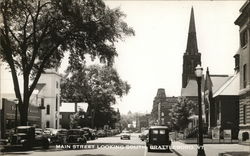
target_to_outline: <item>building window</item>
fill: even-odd
[[[246,105],[243,105],[243,124],[246,124],[246,117],[247,111],[246,113],[247,109],[246,111]]]
[[[240,38],[241,47],[245,47],[248,42],[248,34],[246,29],[245,31],[244,31],[241,33]]]
[[[246,88],[247,80],[246,82],[247,71],[247,67],[245,63],[243,66],[243,88]]]
[[[44,98],[41,98],[41,107],[44,107]]]
[[[234,56],[235,60],[235,70],[239,70],[240,61],[240,57],[239,54],[237,54]]]
[[[57,80],[56,82],[56,88],[60,87],[59,86],[59,84]]]
[[[50,113],[50,105],[47,105],[46,112],[48,116]]]
[[[46,121],[46,128],[49,128],[50,126],[50,121]]]
[[[58,95],[56,95],[56,111],[58,111]]]
[[[57,124],[55,125],[57,130],[58,127],[57,125],[58,123],[58,121],[57,119],[55,123]]]

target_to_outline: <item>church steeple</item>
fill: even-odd
[[[197,41],[196,34],[195,20],[194,15],[194,10],[192,6],[191,11],[189,25],[188,35],[186,51],[184,54],[183,59],[183,65],[182,84],[182,88],[185,88],[187,85],[189,80],[191,79],[195,79],[195,75],[194,71],[196,66],[199,64],[201,65],[201,55],[198,51]]]
[[[191,11],[190,20],[189,24],[189,28],[188,37],[187,44],[186,53],[190,53],[193,54],[198,53],[197,43],[196,32],[195,24],[194,11],[192,6]]]

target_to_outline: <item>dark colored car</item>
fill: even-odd
[[[65,144],[67,139],[67,132],[69,132],[65,129],[56,129],[53,133],[51,138],[51,142],[55,144]]]
[[[97,137],[106,137],[107,135],[104,130],[98,130],[96,133]]]
[[[48,149],[50,144],[48,138],[43,135],[40,133],[35,131],[35,127],[29,126],[21,126],[17,127],[17,132],[13,134],[10,138],[10,142],[11,146],[20,146],[24,148],[22,149],[30,149],[34,147],[41,147],[45,149]]]
[[[130,140],[131,138],[130,134],[126,131],[125,131],[121,134],[120,139],[126,139]]]
[[[167,126],[154,126],[149,128],[149,132],[147,142],[146,144],[148,149],[148,152],[157,151],[169,151],[169,147],[171,144],[171,142],[169,138],[169,130]]]
[[[67,131],[67,135],[66,140],[67,143],[76,143],[85,144],[87,143],[87,139],[84,134],[84,131],[80,129],[71,129]]]
[[[96,139],[97,136],[96,135],[93,129],[86,127],[82,128],[82,129],[84,132],[84,134],[87,139],[88,140],[92,140]]]

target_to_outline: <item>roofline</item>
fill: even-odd
[[[213,97],[221,96],[223,95],[219,95],[234,81],[237,77],[238,76],[240,75],[237,74],[231,77],[218,89],[217,90],[213,95]]]
[[[250,0],[247,0],[240,9],[240,12],[243,12],[246,7],[250,2]]]
[[[152,126],[148,129],[170,129],[166,126]]]

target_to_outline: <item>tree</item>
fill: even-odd
[[[114,43],[128,35],[134,35],[134,31],[123,21],[124,14],[118,9],[109,9],[102,0],[26,0],[2,0],[0,3],[0,19],[2,19],[0,27],[0,59],[6,62],[11,72],[13,81],[15,94],[19,101],[18,107],[19,107],[21,125],[27,125],[27,120],[28,110],[30,97],[35,88],[42,73],[47,69],[59,67],[61,61],[64,56],[65,52],[70,52],[69,64],[82,63],[88,53],[94,60],[97,56],[105,63],[111,66],[113,62],[113,58],[118,55],[114,45]],[[18,80],[18,75],[22,75],[23,81],[23,94],[21,92]]]
[[[129,92],[130,86],[126,81],[121,80],[117,71],[113,68],[109,66],[92,65],[88,66],[80,64],[75,63],[74,67],[70,66],[68,69],[64,79],[61,85],[61,93],[62,101],[71,102],[88,102],[88,107],[87,112],[88,116],[91,116],[91,122],[90,127],[98,126],[102,126],[103,123],[107,123],[108,119],[111,123],[112,116],[113,109],[112,111],[111,105],[116,104],[117,98],[121,98]],[[96,123],[96,125],[93,124]]]
[[[178,131],[181,130],[185,130],[183,129],[187,128],[189,121],[189,117],[194,114],[196,106],[194,102],[184,97],[181,97],[177,100],[179,101],[175,104],[173,104],[169,114],[171,120],[171,124],[172,128]]]
[[[70,128],[74,128],[83,127],[85,124],[85,120],[84,120],[86,116],[86,111],[85,113],[83,109],[79,109],[79,111],[78,111],[74,114],[70,116]]]

